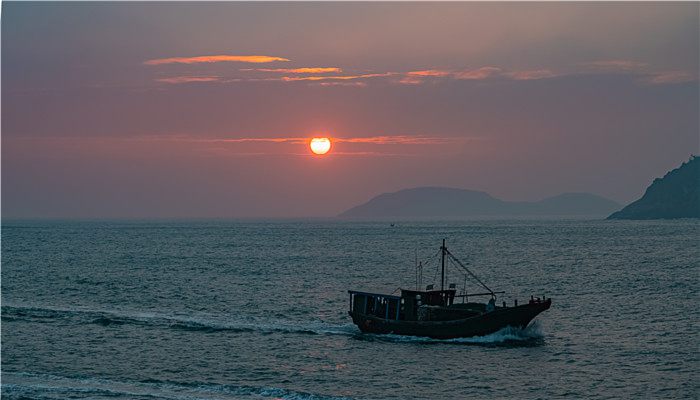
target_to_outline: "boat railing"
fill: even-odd
[[[397,296],[357,291],[348,291],[350,303],[350,312],[371,315],[381,318],[398,320],[400,316],[401,302],[401,297]]]

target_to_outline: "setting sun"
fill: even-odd
[[[312,138],[309,145],[311,150],[314,154],[321,155],[326,154],[330,150],[331,146],[331,142],[329,138]]]

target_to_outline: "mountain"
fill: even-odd
[[[687,218],[700,218],[700,158],[692,155],[688,162],[683,163],[680,167],[670,171],[662,178],[655,179],[640,199],[628,205],[621,210],[610,215],[607,219],[664,219]]]
[[[585,193],[569,193],[544,199],[537,202],[513,202],[497,199],[484,192],[462,189],[439,187],[420,187],[381,194],[361,205],[352,208],[340,214],[340,218],[385,218],[390,217],[411,218],[488,216],[567,215],[605,215],[620,208],[619,204],[599,196]]]

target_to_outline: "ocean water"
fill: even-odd
[[[444,399],[495,398],[499,399],[618,398],[696,399],[700,394],[699,324],[700,221],[480,220],[447,222],[372,222],[308,221],[44,222],[2,221],[2,398],[12,399]],[[415,258],[430,260],[445,237],[449,250],[465,261],[491,287],[508,292],[497,301],[527,301],[531,295],[552,297],[554,305],[525,330],[507,329],[485,337],[445,340],[361,334],[348,318],[348,289],[386,292],[415,286]],[[439,276],[434,258],[423,271],[424,285]],[[448,281],[463,284],[461,277],[448,268]]]

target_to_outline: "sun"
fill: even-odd
[[[331,142],[329,138],[323,137],[315,137],[317,138],[312,138],[309,144],[311,150],[314,154],[321,155],[328,153],[331,147]]]

